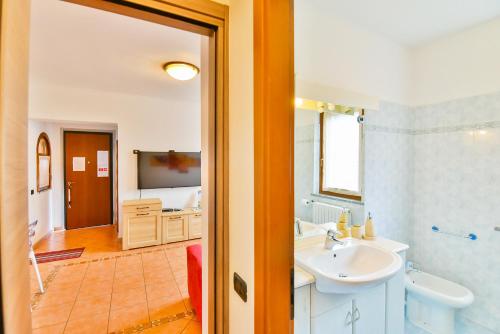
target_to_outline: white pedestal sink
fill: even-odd
[[[354,239],[346,239],[344,245],[336,245],[331,251],[324,248],[323,244],[316,244],[295,250],[295,260],[297,264],[315,277],[317,290],[324,293],[342,293],[344,294],[361,292],[361,290],[375,286],[388,280],[397,273],[402,266],[402,261],[399,255],[381,248],[372,246],[366,241]]]

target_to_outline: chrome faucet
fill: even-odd
[[[295,218],[295,224],[297,235],[297,236],[302,237],[303,235],[302,227],[302,223],[300,219],[301,218]]]
[[[406,272],[410,272],[412,271],[417,272],[421,272],[421,271],[418,265],[411,261],[407,261],[406,264]]]
[[[336,239],[341,236],[342,236],[342,233],[339,232],[331,229],[327,231],[327,233],[325,241],[325,246],[324,244],[325,249],[331,250],[336,244],[343,245],[344,243],[343,241]]]

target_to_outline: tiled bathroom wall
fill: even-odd
[[[408,258],[417,263],[423,270],[456,282],[472,290],[475,296],[473,305],[460,312],[457,321],[457,334],[483,334],[500,333],[500,232],[494,232],[494,226],[500,226],[500,93],[412,108],[390,103],[381,103],[379,110],[367,110],[365,120],[365,180],[363,205],[330,201],[338,205],[351,205],[357,220],[364,218],[366,212],[372,212],[379,235],[410,244]],[[316,198],[310,194],[317,192],[317,163],[319,151],[319,122],[317,114],[309,112],[308,120],[296,122],[295,145],[295,163],[296,215],[310,221],[311,210],[300,203],[301,198]],[[476,233],[479,239],[475,241],[436,233],[431,230],[432,225],[437,225],[443,230],[461,234]]]
[[[407,243],[409,242],[409,228],[411,224],[413,196],[413,187],[412,176],[414,167],[413,162],[412,126],[413,122],[413,114],[410,108],[402,105],[382,102],[378,111],[367,110],[364,126],[365,132],[365,186],[364,193],[366,213],[371,212],[379,234],[391,239]]]
[[[410,230],[411,240],[410,258],[416,262],[425,270],[468,287],[475,294],[475,303],[461,312],[463,318],[477,323],[500,334],[500,232],[494,232],[494,226],[500,226],[500,94],[491,94],[414,108],[414,163],[413,186],[414,193],[413,222]],[[432,224],[444,230],[460,234],[476,233],[479,239],[475,241],[431,232]],[[469,333],[479,333],[479,328]]]
[[[365,131],[365,211],[372,211],[380,235],[410,244],[408,258],[418,264],[423,270],[461,284],[473,291],[475,298],[473,305],[460,312],[457,321],[457,333],[464,334],[500,333],[500,244],[500,232],[494,232],[494,226],[500,225],[500,94],[491,94],[413,108],[383,102],[378,111],[367,111]],[[476,233],[479,239],[475,241],[432,232],[432,225],[439,226],[442,230],[460,234]]]

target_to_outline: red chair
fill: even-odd
[[[188,290],[192,306],[195,311],[197,319],[201,322],[202,318],[202,248],[200,244],[189,246],[186,248],[187,254],[188,285]]]

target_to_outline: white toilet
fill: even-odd
[[[406,315],[408,319],[412,324],[425,330],[433,334],[454,334],[455,318],[455,311],[460,308],[464,308],[470,305],[474,299],[472,292],[466,288],[458,284],[424,272],[413,270],[406,272],[405,283],[407,292],[406,301]]]

